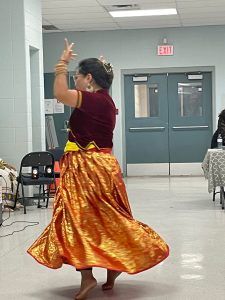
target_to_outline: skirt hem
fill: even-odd
[[[102,268],[115,271],[122,272],[132,275],[134,275],[142,272],[147,271],[147,270],[152,268],[166,259],[169,255],[169,247],[164,258],[160,261],[150,265],[150,266],[144,268],[137,271],[131,272],[126,271],[121,269],[112,269],[102,265],[95,265],[91,264],[84,267],[80,267],[77,269],[82,270],[83,270],[96,267],[97,268]],[[49,265],[44,263],[34,256],[28,251],[26,252],[29,254],[40,264],[51,269],[57,269],[61,268],[64,264],[70,265],[71,266],[77,268],[74,264],[72,264],[64,262],[60,265],[62,266],[54,267],[53,267]]]

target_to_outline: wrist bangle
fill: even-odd
[[[69,62],[63,59],[59,59],[59,63],[64,63],[68,65],[69,63]]]
[[[66,63],[61,61],[61,62],[58,63],[55,67],[55,76],[60,75],[58,74],[62,74],[67,75],[68,71],[67,69],[67,65]]]

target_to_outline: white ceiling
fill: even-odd
[[[113,30],[128,29],[149,28],[172,27],[194,26],[215,25],[220,25],[225,24],[225,0],[42,0],[43,25],[55,25],[61,31],[80,31],[103,30]],[[120,5],[123,4],[138,4],[141,9],[175,8],[177,7],[178,15],[168,16],[140,17],[120,18],[113,18],[104,6],[115,5]]]

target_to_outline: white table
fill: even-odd
[[[220,186],[220,196],[222,207],[223,210],[224,208],[224,197],[225,175],[225,150],[219,149],[209,149],[206,154],[204,160],[202,164],[202,166],[205,176],[206,179],[208,179],[208,189],[209,193],[214,192],[213,200],[215,200],[215,189]]]

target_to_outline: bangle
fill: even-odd
[[[70,63],[68,61],[63,59],[59,59],[59,63],[64,63],[68,65]]]
[[[67,75],[68,71],[67,69],[67,65],[66,63],[61,61],[61,62],[58,63],[55,67],[55,76],[60,75],[58,74],[62,74]]]

